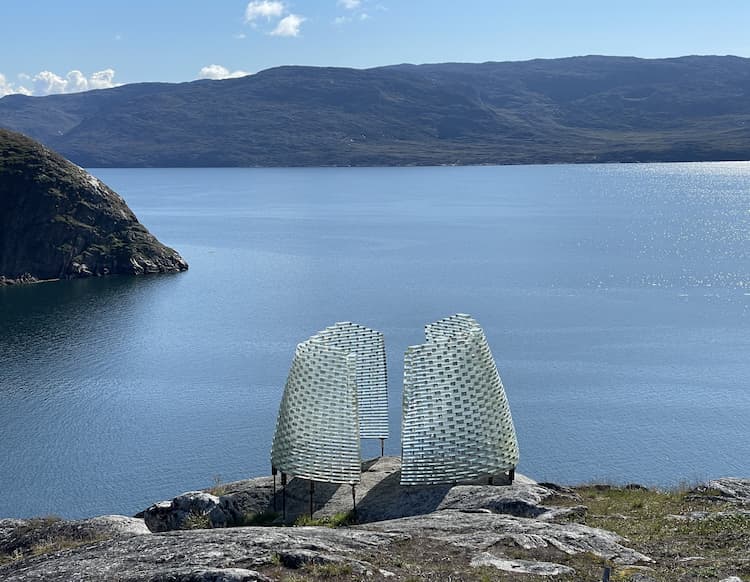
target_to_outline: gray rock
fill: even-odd
[[[518,482],[510,486],[504,487],[486,486],[453,486],[447,493],[437,509],[455,509],[463,511],[486,510],[492,513],[511,515],[518,517],[535,518],[547,521],[572,520],[579,520],[586,516],[587,509],[584,505],[560,508],[544,506],[542,504],[546,499],[554,495],[559,495],[558,491],[532,482]],[[577,495],[573,494],[571,498],[580,499]]]
[[[142,512],[146,526],[153,532],[160,532],[176,530],[185,528],[187,519],[191,516],[207,516],[212,527],[222,527],[226,525],[227,519],[220,506],[221,501],[219,497],[202,491],[190,491],[182,494],[170,501],[164,501],[156,503]]]
[[[721,580],[720,582],[743,582],[740,577],[734,576],[732,576]]]
[[[365,463],[361,481],[356,488],[357,522],[364,523],[424,514],[441,509],[454,509],[467,511],[482,510],[522,517],[533,517],[550,521],[580,520],[585,514],[585,507],[561,508],[546,507],[541,504],[553,495],[579,499],[571,490],[550,484],[544,487],[518,473],[512,486],[482,484],[466,485],[438,485],[401,487],[400,482],[400,459],[396,457],[383,457]],[[173,500],[157,503],[142,512],[147,524],[155,532],[180,529],[190,512],[209,516],[211,527],[218,527],[241,523],[247,515],[274,512],[282,512],[282,491],[279,478],[274,497],[272,477],[263,477],[222,485],[222,497],[210,496],[211,500],[203,504],[196,502],[197,492],[183,494]],[[315,518],[322,518],[349,511],[352,507],[351,487],[347,485],[316,483],[315,488]],[[287,524],[292,522],[299,516],[309,512],[309,481],[293,478],[286,486]]]
[[[276,554],[281,564],[285,567],[291,569],[299,569],[309,565],[344,564],[350,566],[354,573],[361,574],[375,570],[374,566],[370,563],[349,557],[345,558],[328,553],[307,549],[297,549],[280,551]]]
[[[195,570],[185,569],[178,569],[165,573],[159,573],[148,579],[149,582],[274,582],[274,580],[256,571],[239,568],[208,568]],[[119,582],[138,582],[145,579],[141,577],[118,577]]]
[[[106,539],[145,535],[151,533],[142,519],[113,515],[78,520],[63,520],[55,518],[45,518],[26,520],[0,520],[0,553],[11,555],[16,554],[22,555],[36,549],[58,543],[71,544],[98,541]]]
[[[750,505],[750,479],[728,478],[720,478],[720,479],[709,481],[707,485],[709,488],[718,490],[727,500],[741,505]]]
[[[531,574],[543,576],[551,576],[565,574],[575,574],[575,569],[562,565],[548,562],[521,560],[495,556],[487,552],[483,552],[472,559],[470,565],[473,567],[481,567],[490,566],[506,572],[525,574]]]
[[[500,542],[511,542],[521,548],[528,550],[551,547],[570,555],[588,553],[622,564],[652,561],[649,557],[623,545],[625,539],[609,531],[578,524],[559,524],[532,519],[486,513],[469,513],[452,510],[441,510],[428,515],[410,517],[367,524],[359,527],[366,529],[411,536],[423,535],[461,547],[465,547],[475,550],[485,550]]]
[[[310,551],[323,557],[330,556],[343,563],[351,564],[353,571],[360,572],[364,566],[359,557],[363,552],[379,552],[392,542],[407,539],[402,535],[352,529],[334,529],[318,527],[280,528],[246,527],[226,529],[179,531],[121,538],[18,561],[0,567],[0,579],[4,582],[68,582],[72,580],[126,580],[130,582],[213,580],[235,580],[239,574],[232,569],[240,569],[242,575],[251,576],[245,572],[273,564],[278,554]],[[219,575],[236,578],[204,578]]]
[[[0,232],[3,236],[0,246],[0,284],[33,282],[37,280],[99,276],[111,274],[139,274],[184,271],[189,266],[176,251],[160,243],[139,221],[121,197],[87,172],[39,143],[23,135],[0,128]]]

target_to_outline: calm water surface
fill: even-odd
[[[212,484],[215,474],[225,481],[266,474],[275,414],[295,344],[334,321],[353,320],[385,332],[389,359],[392,434],[386,452],[398,454],[403,351],[421,340],[423,324],[458,311],[472,313],[485,329],[506,386],[521,444],[521,471],[543,481],[576,482],[598,479],[665,485],[723,475],[750,476],[750,163],[705,164],[379,169],[106,169],[93,172],[123,195],[140,219],[163,241],[179,249],[192,268],[182,275],[63,282],[0,290],[0,516],[131,514],[155,501]],[[367,443],[363,453],[374,456],[378,447]]]

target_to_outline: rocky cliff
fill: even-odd
[[[189,266],[176,251],[162,244],[141,224],[122,198],[99,180],[54,152],[24,135],[0,129],[0,283],[119,274],[136,274],[183,271]]]

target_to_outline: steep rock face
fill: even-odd
[[[23,282],[35,279],[71,278],[112,274],[136,274],[183,271],[189,266],[176,251],[162,244],[140,223],[121,197],[96,178],[49,149],[21,134],[0,129],[0,282]]]

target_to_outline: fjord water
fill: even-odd
[[[352,320],[384,331],[387,342],[392,435],[385,452],[398,455],[403,352],[407,345],[422,342],[423,324],[457,311],[473,314],[484,327],[505,384],[519,436],[522,472],[538,479],[568,483],[597,480],[668,485],[717,476],[750,476],[750,163],[579,166],[353,169],[101,169],[92,172],[118,191],[152,232],[182,253],[192,268],[181,275],[70,281],[0,290],[0,516],[131,514],[154,502],[197,487],[269,473],[269,451],[276,412],[295,344],[334,321]],[[363,454],[373,456],[379,447],[367,442]]]

